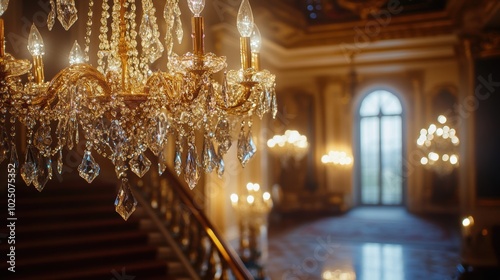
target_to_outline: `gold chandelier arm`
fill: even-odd
[[[97,94],[96,96],[101,96],[106,97],[111,95],[111,90],[106,81],[105,77],[98,71],[94,68],[88,64],[76,64],[66,68],[61,71],[54,77],[50,83],[48,88],[45,94],[33,100],[31,104],[36,105],[49,104],[56,98],[57,94],[69,86],[74,85],[80,80],[83,79],[91,80],[95,82],[99,85],[102,90],[102,94]]]

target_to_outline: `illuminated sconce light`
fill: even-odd
[[[321,160],[323,164],[330,164],[343,166],[347,166],[352,165],[353,161],[353,160],[352,156],[348,155],[348,153],[344,151],[330,151],[329,153],[322,156]]]

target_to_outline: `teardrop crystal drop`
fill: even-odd
[[[222,156],[227,153],[231,146],[231,138],[230,133],[229,122],[225,119],[221,119],[218,123],[216,129],[215,136],[216,134],[216,139],[219,145],[218,148],[218,153],[221,157]]]
[[[182,153],[182,149],[180,145],[180,143],[176,143],[175,155],[174,160],[174,170],[179,177],[182,171],[182,161],[181,157]]]
[[[4,128],[0,128],[0,163],[2,163],[7,157],[9,150],[8,136],[6,131]]]
[[[165,155],[166,155],[165,148],[164,150],[163,148],[158,157],[158,170],[160,177],[166,169],[167,167],[167,159]]]
[[[14,142],[11,142],[10,155],[10,164],[14,165],[14,166],[16,170],[19,166],[19,161],[16,146]]]
[[[247,163],[253,157],[256,152],[256,147],[254,142],[252,136],[251,130],[245,133],[244,129],[243,125],[239,135],[238,144],[237,156],[241,163],[244,168]]]
[[[202,166],[205,172],[207,173],[211,173],[216,167],[217,166],[215,149],[212,141],[209,137],[205,137],[204,140],[204,145],[202,153]]]
[[[43,125],[39,127],[39,128],[36,132],[34,138],[34,143],[35,147],[41,151],[45,151],[49,149],[50,149],[50,145],[52,144],[52,140],[50,126],[46,125]]]
[[[38,168],[37,167],[38,160],[37,156],[37,152],[32,145],[28,145],[25,156],[25,161],[21,168],[21,175],[27,186],[30,186],[37,177]]]
[[[151,161],[142,153],[140,153],[140,154],[136,156],[131,160],[129,162],[131,170],[139,177],[142,178],[149,170],[151,165]]]
[[[272,112],[272,116],[274,120],[275,119],[277,115],[278,109],[276,94],[277,93],[273,93],[272,96],[272,106],[271,104],[272,110],[271,108]]]
[[[219,157],[217,164],[217,171],[218,177],[222,179],[223,175],[225,171],[225,165],[222,157]]]
[[[58,19],[63,27],[66,31],[75,23],[78,18],[76,6],[74,0],[57,0],[57,9]]]
[[[190,188],[191,189],[193,189],[196,185],[200,177],[199,167],[196,149],[195,145],[192,143],[188,143],[189,149],[188,147],[188,152],[185,165],[184,173],[184,177],[186,182]]]
[[[38,191],[41,192],[44,188],[48,181],[51,179],[52,175],[52,162],[50,158],[46,157],[40,157],[39,161],[38,162],[37,173],[37,177],[34,181],[33,179],[33,184]]]
[[[135,210],[138,203],[133,194],[131,190],[130,185],[127,178],[122,178],[121,184],[119,188],[117,196],[114,203],[116,212],[126,221]]]
[[[90,183],[99,175],[100,169],[99,165],[97,163],[92,156],[90,151],[86,151],[84,155],[81,163],[78,167],[79,175],[89,183]]]

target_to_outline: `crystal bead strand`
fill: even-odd
[[[94,0],[89,0],[89,7],[87,25],[85,39],[85,44],[84,51],[85,61],[89,62],[89,52],[91,39],[92,29],[92,23]]]
[[[104,56],[107,55],[106,51],[109,51],[110,47],[107,34],[108,32],[108,26],[107,22],[109,17],[109,9],[110,7],[108,3],[108,0],[103,0],[102,5],[101,19],[100,20],[101,24],[99,36],[100,43],[99,47],[98,56],[98,69],[101,73],[105,73]]]

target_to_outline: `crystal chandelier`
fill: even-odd
[[[439,124],[431,124],[426,130],[425,128],[421,129],[419,137],[417,141],[418,148],[422,151],[424,155],[421,159],[420,163],[429,169],[434,171],[440,175],[445,175],[451,173],[454,168],[458,167],[459,161],[458,151],[459,139],[456,134],[456,130],[446,124],[448,119],[445,116],[441,115],[437,118]]]
[[[286,130],[283,135],[275,135],[267,141],[267,145],[272,153],[279,157],[284,165],[286,165],[286,163],[291,157],[297,163],[307,154],[308,150],[309,144],[305,135],[301,135],[298,131],[294,130]]]
[[[69,66],[61,71],[50,81],[45,81],[43,64],[44,42],[34,24],[28,37],[28,48],[34,61],[19,60],[5,52],[3,22],[1,18],[0,89],[0,162],[8,158],[20,171],[23,181],[41,191],[52,176],[52,159],[58,172],[62,174],[63,154],[74,149],[80,140],[85,140],[85,151],[78,169],[79,175],[90,183],[100,174],[100,166],[93,156],[97,153],[110,160],[121,183],[115,203],[116,211],[126,220],[134,210],[137,203],[131,192],[128,177],[129,170],[141,177],[149,170],[152,163],[148,156],[149,152],[158,158],[159,175],[166,169],[168,156],[174,157],[174,170],[179,175],[184,172],[184,178],[191,189],[195,187],[203,171],[208,174],[215,170],[220,177],[224,172],[223,156],[231,146],[231,130],[235,122],[241,123],[238,139],[237,155],[243,167],[257,151],[251,135],[253,115],[260,117],[271,110],[274,117],[277,110],[275,91],[275,76],[266,70],[261,70],[259,64],[260,34],[253,21],[252,11],[248,0],[242,0],[237,19],[237,27],[241,35],[241,69],[226,71],[226,59],[204,51],[204,19],[200,16],[206,0],[186,0],[192,13],[192,27],[193,51],[180,56],[173,52],[174,37],[180,42],[183,36],[179,0],[166,0],[164,12],[166,32],[162,45],[153,0],[103,0],[100,21],[96,68],[89,63],[90,41],[94,23],[94,0],[89,0],[84,48],[75,42],[69,56]],[[50,0],[52,9],[48,16],[48,28],[53,28],[56,17],[67,31],[78,19],[75,0]],[[27,144],[23,162],[19,163],[15,140],[16,128],[24,124],[27,132]],[[164,51],[169,59],[165,71],[152,72],[148,66],[161,57]],[[169,138],[175,143],[174,155],[166,155],[166,145]],[[7,8],[8,1],[2,0],[0,4],[0,17]],[[213,77],[214,73],[224,72],[222,82],[217,82]],[[202,138],[201,154],[195,143],[197,138]],[[141,14],[140,24],[135,18]]]

